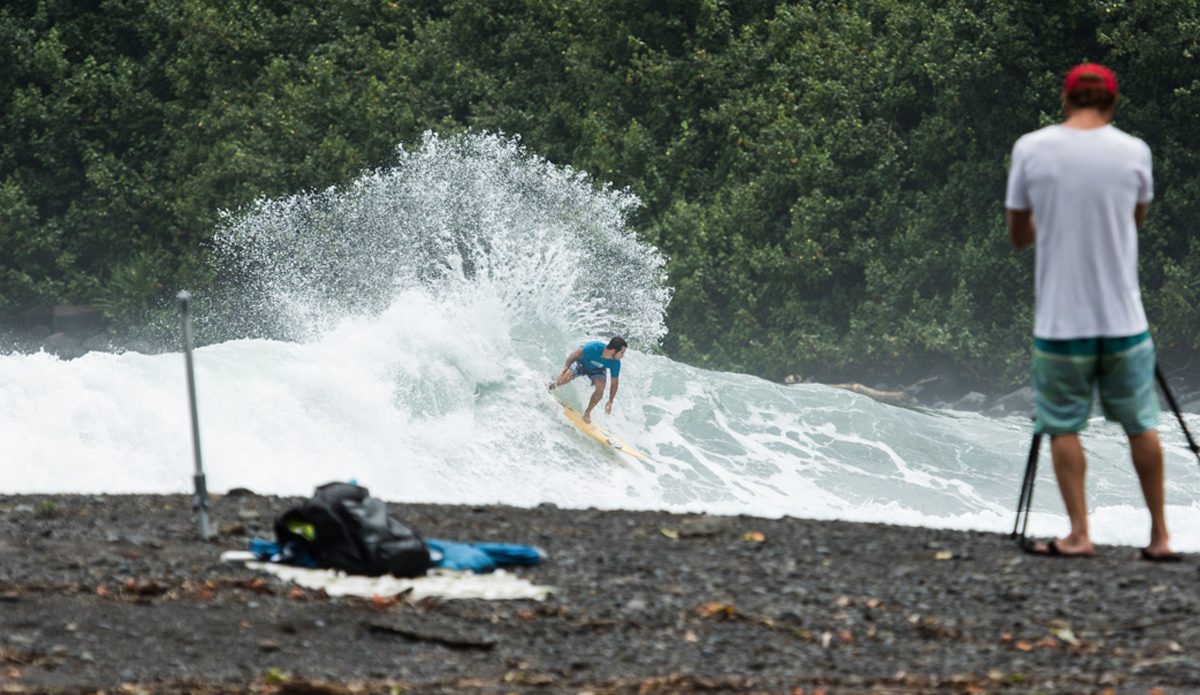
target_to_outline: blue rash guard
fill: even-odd
[[[583,356],[572,366],[577,376],[587,375],[589,379],[603,378],[606,367],[613,378],[618,378],[620,371],[620,360],[603,359],[602,355],[607,346],[605,342],[593,341],[582,345]]]

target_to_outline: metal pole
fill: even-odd
[[[1198,446],[1187,427],[1173,393],[1169,389],[1167,382],[1157,362],[1155,368],[1155,375],[1162,390],[1164,395],[1177,418],[1183,432],[1187,440],[1190,449],[1200,460],[1200,446]]]
[[[191,420],[195,467],[193,508],[197,515],[197,528],[202,539],[208,541],[210,537],[208,511],[210,505],[202,466],[193,360],[190,316],[189,312],[191,296],[188,292],[182,291],[177,295],[182,317],[183,338]]]

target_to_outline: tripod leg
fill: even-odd
[[[1169,387],[1160,367],[1156,363],[1155,368],[1155,375],[1161,389],[1165,397],[1173,411],[1187,440],[1190,449],[1200,460],[1200,446],[1197,445],[1186,425],[1174,396]]]
[[[1017,535],[1020,527],[1020,517],[1024,507],[1028,489],[1031,471],[1030,463],[1028,462],[1025,470],[1023,480],[1020,489],[1013,529],[1009,537],[1014,539]]]
[[[1019,543],[1024,546],[1029,514],[1032,504],[1033,493],[1042,436],[1040,433],[1033,436],[1025,474],[1019,498],[1014,528],[1010,537],[1020,539]],[[1022,524],[1022,514],[1024,514],[1024,520]]]
[[[1027,529],[1031,512],[1033,495],[1036,478],[1037,461],[1042,435],[1039,434],[1034,436],[1033,451],[1031,455],[1032,461],[1033,472],[1030,478],[1024,514],[1024,518],[1018,542],[1020,546],[1024,549],[1029,543],[1027,539]]]

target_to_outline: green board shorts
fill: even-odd
[[[1160,409],[1154,386],[1155,350],[1148,331],[1138,335],[1119,338],[1093,338],[1066,340],[1035,339],[1032,369],[1033,385],[1037,395],[1035,432],[1050,435],[1081,432],[1086,426],[1092,410],[1093,392],[1098,389],[1103,412],[1107,420],[1120,423],[1129,436],[1157,428]]]

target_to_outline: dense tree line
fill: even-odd
[[[910,380],[941,364],[1001,385],[1025,379],[1032,321],[1032,254],[1011,253],[1003,228],[1002,201],[1009,149],[1019,134],[1059,119],[1060,76],[1072,65],[1089,59],[1113,66],[1123,81],[1117,125],[1147,140],[1155,153],[1156,199],[1141,237],[1144,297],[1165,362],[1187,364],[1200,346],[1200,243],[1195,232],[1200,201],[1200,15],[1196,3],[1075,0],[822,0],[807,2],[684,0],[170,0],[14,0],[0,15],[0,317],[11,323],[31,323],[54,303],[92,301],[131,327],[176,288],[213,280],[203,249],[220,213],[256,199],[345,182],[361,170],[386,164],[397,143],[414,142],[425,128],[448,134],[468,128],[518,134],[532,152],[634,191],[645,202],[633,225],[668,256],[673,296],[665,351],[685,362],[779,378],[786,374]]]

